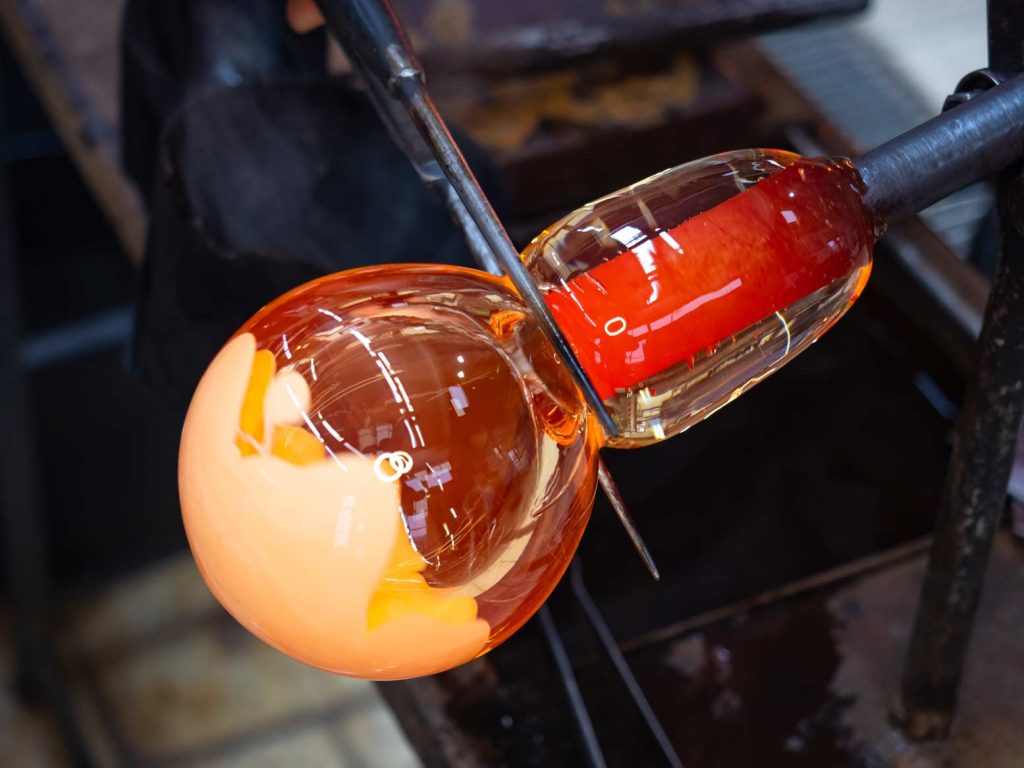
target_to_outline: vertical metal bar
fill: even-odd
[[[538,610],[538,615],[544,635],[556,664],[562,685],[565,692],[586,753],[588,764],[592,768],[604,768],[606,763],[588,711],[574,674],[567,650],[548,607],[544,605]]]
[[[1007,180],[1003,180],[999,195],[1002,219],[1002,252],[983,327],[978,371],[958,422],[954,449],[904,672],[902,696],[904,730],[914,739],[943,738],[951,727],[970,632],[980,595],[991,546],[1005,502],[1006,488],[1015,454],[1024,397],[1024,240],[1006,219]]]
[[[1018,74],[1024,71],[1024,8],[1018,0],[988,0],[987,6],[988,22],[988,48],[990,69],[1004,76]]]
[[[673,768],[684,768],[680,758],[631,669],[586,585],[583,576],[583,569],[578,556],[572,562],[569,569],[569,577],[573,592],[587,619],[598,638],[603,650],[608,656],[668,763]]]
[[[1024,233],[1023,229],[1024,187],[1017,167],[1004,173],[998,182],[998,203],[1001,231],[1001,253],[982,328],[976,379],[971,384],[957,427],[955,444],[902,680],[901,710],[896,713],[906,733],[915,740],[947,737],[953,721],[962,670],[991,547],[1005,501],[1006,490],[1024,410]],[[1012,75],[1024,70],[1024,8],[1018,0],[989,0],[990,59],[992,68]]]

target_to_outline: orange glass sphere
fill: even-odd
[[[589,516],[595,489],[598,434],[567,371],[516,294],[499,279],[461,267],[403,266],[360,269],[332,275],[297,288],[263,309],[239,330],[213,361],[194,394],[181,439],[179,477],[184,523],[196,561],[212,592],[241,623],[270,644],[301,661],[335,672],[381,680],[435,673],[475,658],[503,641],[538,609],[568,566]]]

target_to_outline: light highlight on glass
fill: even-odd
[[[660,173],[582,208],[543,232],[523,251],[524,260],[622,434],[609,443],[620,448],[642,445],[682,432],[771,373],[825,332],[856,299],[870,272],[874,230],[863,207],[857,176],[848,163],[805,159],[780,151],[748,150],[708,158]]]

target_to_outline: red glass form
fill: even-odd
[[[636,447],[677,434],[752,386],[814,341],[838,319],[858,296],[870,274],[874,227],[863,205],[859,179],[848,162],[803,159],[780,151],[751,150],[716,156],[666,171],[580,209],[536,237],[522,256],[621,433],[609,443],[617,447]]]

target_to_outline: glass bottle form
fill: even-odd
[[[440,672],[483,654],[515,632],[547,598],[574,555],[592,507],[602,434],[572,378],[509,281],[458,267],[397,265],[340,272],[303,285],[266,306],[241,328],[210,364],[192,400],[180,441],[179,482],[184,523],[195,560],[212,592],[243,625],[281,651],[316,667],[353,676],[390,680]],[[849,162],[805,159],[779,151],[748,149],[673,168],[582,208],[539,235],[522,254],[525,264],[621,431],[609,445],[634,448],[680,433],[766,377],[822,335],[856,300],[870,274],[875,224],[863,203],[859,178]]]

